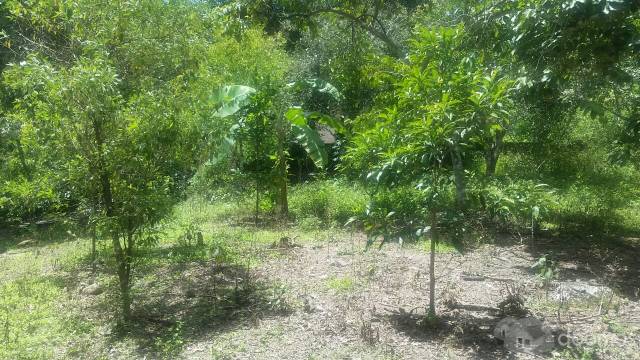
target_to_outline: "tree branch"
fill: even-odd
[[[387,47],[390,55],[397,58],[402,58],[405,54],[401,46],[387,35],[386,31],[378,29],[371,24],[369,24],[360,17],[358,17],[348,12],[334,8],[321,8],[323,9],[318,9],[305,13],[292,13],[285,17],[287,19],[303,17],[311,17],[323,14],[333,14],[351,21],[384,43]],[[373,18],[376,23],[378,18]]]

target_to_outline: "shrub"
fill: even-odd
[[[350,184],[341,180],[325,180],[301,184],[293,187],[290,194],[289,201],[290,214],[297,222],[301,222],[308,218],[318,218],[323,224],[333,226],[342,226],[352,217],[360,215],[364,212],[368,198],[366,193],[356,185]]]
[[[33,181],[19,180],[14,181],[8,181],[2,186],[0,186],[0,219],[4,219],[10,222],[20,220],[27,220],[40,217],[46,213],[54,211],[60,207],[60,201],[52,185],[46,180],[37,180]]]
[[[483,199],[486,210],[491,219],[506,227],[525,228],[531,226],[533,219],[537,223],[543,220],[548,220],[552,209],[557,205],[557,197],[552,189],[547,184],[540,184],[527,180],[508,180],[506,181],[495,181],[480,189],[477,197]]]
[[[364,218],[365,228],[371,241],[381,235],[385,240],[395,240],[401,238],[405,240],[420,237],[417,233],[419,229],[423,229],[427,224],[425,223],[427,216],[424,212],[426,208],[424,196],[421,191],[412,186],[401,186],[391,189],[387,189],[381,190],[372,196],[371,200],[367,206],[366,215]]]

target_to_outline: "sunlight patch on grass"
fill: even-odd
[[[354,290],[357,284],[351,277],[332,277],[328,279],[326,284],[328,288],[338,293],[346,293]]]
[[[0,344],[0,359],[48,359],[54,356],[55,345],[61,345],[64,341],[67,334],[64,322],[59,318],[60,314],[57,303],[63,295],[63,291],[52,280],[43,278],[33,277],[33,278],[11,281],[0,286]]]
[[[457,251],[454,246],[445,242],[439,242],[436,246],[436,253],[457,253]],[[428,240],[421,240],[416,243],[417,248],[428,253],[430,253],[431,249],[431,241],[427,239]]]

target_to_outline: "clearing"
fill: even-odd
[[[638,248],[624,243],[604,248],[592,242],[535,239],[535,253],[525,241],[507,237],[482,244],[463,255],[443,245],[438,248],[436,268],[438,309],[443,321],[429,328],[419,324],[428,300],[429,243],[390,244],[365,250],[366,238],[361,234],[337,229],[253,228],[220,212],[205,220],[207,214],[194,218],[204,236],[201,244],[186,241],[182,234],[195,231],[193,227],[170,226],[159,244],[147,251],[135,268],[134,297],[135,325],[123,330],[116,327],[113,310],[117,305],[117,282],[109,267],[108,245],[99,241],[95,273],[90,260],[90,241],[70,233],[47,235],[45,240],[17,244],[35,238],[33,233],[13,237],[8,248],[0,250],[0,342],[7,345],[0,353],[1,358],[55,358],[112,359],[146,358],[225,359],[459,359],[531,358],[531,354],[509,354],[491,334],[501,315],[493,309],[511,293],[518,293],[531,313],[553,327],[567,331],[576,342],[570,348],[558,349],[552,356],[563,358],[596,356],[613,359],[640,359],[640,304],[638,300]],[[530,267],[547,251],[558,255],[553,277],[546,285]]]

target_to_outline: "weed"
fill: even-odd
[[[290,307],[287,300],[287,296],[288,290],[286,286],[282,284],[280,284],[271,288],[271,291],[267,300],[267,304],[272,312],[277,313],[285,313],[289,311]]]
[[[184,343],[183,328],[183,321],[177,321],[169,330],[161,336],[157,338],[155,342],[155,346],[162,356],[163,358],[170,359],[175,358],[181,349]]]
[[[327,282],[327,286],[331,289],[338,293],[346,293],[352,291],[356,287],[356,283],[352,278],[348,277],[331,277]]]
[[[360,188],[342,181],[330,181],[328,180],[302,184],[293,188],[289,199],[290,211],[293,218],[300,223],[307,218],[317,219],[325,225],[341,227],[352,217],[360,215],[364,212],[367,201],[367,194]]]
[[[454,246],[449,243],[443,242],[438,242],[436,245],[436,253],[444,254],[451,253],[456,253],[458,252]],[[431,241],[428,239],[424,239],[417,242],[417,247],[422,250],[426,252],[430,252]]]

